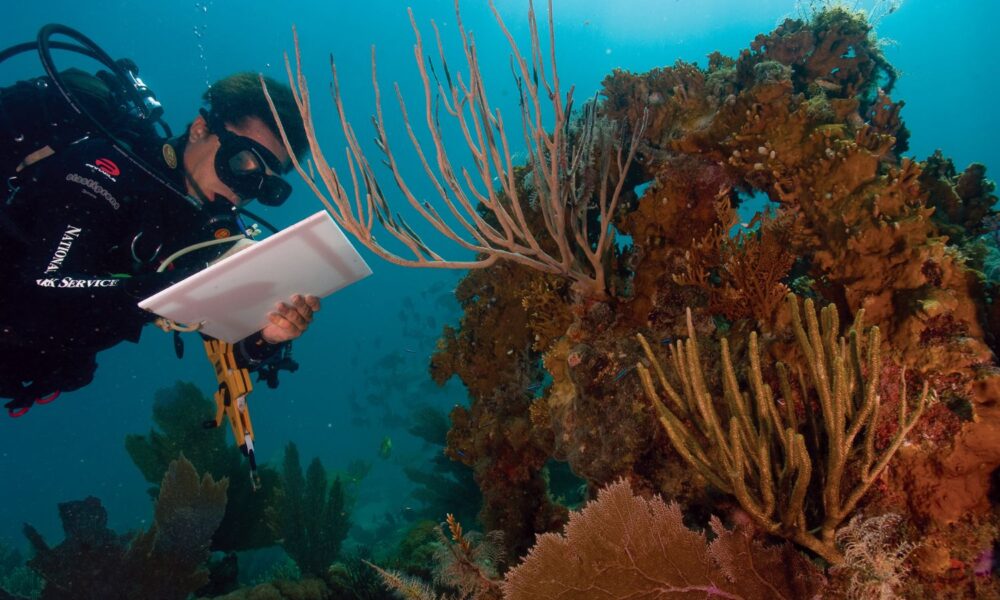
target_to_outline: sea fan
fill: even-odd
[[[598,500],[590,502],[581,512],[572,513],[564,534],[543,534],[521,564],[509,572],[503,585],[504,597],[510,600],[574,599],[609,600],[624,598],[704,598],[716,596],[747,599],[817,598],[824,581],[820,572],[790,545],[764,546],[745,530],[728,531],[716,517],[710,523],[716,538],[709,544],[704,533],[690,530],[683,524],[683,515],[679,503],[665,503],[658,497],[648,500],[634,496],[628,481],[621,480],[599,491]]]

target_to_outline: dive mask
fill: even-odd
[[[227,129],[221,120],[203,109],[202,116],[206,119],[211,132],[219,137],[220,145],[215,157],[215,171],[221,181],[243,199],[256,199],[262,204],[269,206],[279,206],[291,195],[291,185],[278,175],[284,169],[278,158],[263,145],[250,138],[239,135]]]

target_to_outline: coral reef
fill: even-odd
[[[472,468],[483,497],[483,506],[479,517],[486,530],[503,530],[508,553],[515,556],[526,550],[536,533],[548,530],[561,524],[566,512],[548,501],[542,470],[551,451],[551,433],[533,426],[530,409],[534,398],[534,388],[542,378],[541,366],[532,348],[536,338],[528,325],[530,317],[521,300],[542,275],[518,264],[501,263],[493,269],[473,271],[457,286],[456,294],[465,311],[460,329],[447,328],[431,364],[431,375],[440,383],[457,374],[467,385],[472,402],[470,409],[457,405],[450,414],[452,426],[448,434],[448,457]]]
[[[280,578],[230,593],[222,598],[326,600],[388,597],[378,578],[405,598],[599,598],[671,596],[752,598],[867,597],[999,597],[992,556],[1000,540],[1000,515],[994,508],[1000,461],[1000,277],[1000,213],[984,166],[957,167],[940,152],[922,161],[909,156],[903,102],[891,98],[896,77],[865,15],[829,2],[806,18],[786,20],[733,58],[713,53],[704,68],[683,62],[637,74],[616,69],[603,82],[602,99],[572,114],[572,97],[560,95],[554,65],[540,89],[527,66],[545,63],[534,39],[532,61],[515,63],[522,106],[549,99],[557,121],[551,132],[530,121],[527,165],[514,165],[477,76],[464,99],[489,134],[469,141],[485,188],[465,190],[449,166],[437,189],[455,192],[475,241],[463,241],[475,259],[456,263],[432,252],[389,207],[351,131],[348,142],[369,202],[354,211],[330,166],[318,164],[338,222],[376,253],[400,265],[472,268],[454,290],[463,312],[459,326],[446,328],[429,368],[437,384],[456,376],[465,384],[470,400],[450,412],[417,411],[411,433],[445,449],[427,472],[408,468],[425,516],[447,522],[420,521],[377,567],[359,535],[356,555],[340,557],[351,523],[344,485],[361,479],[372,465],[356,462],[347,478],[329,477],[317,458],[303,471],[296,446],[288,444],[280,471],[262,468],[265,494],[251,495],[242,459],[220,431],[200,427],[214,407],[193,385],[179,384],[156,395],[153,431],[126,439],[126,448],[158,497],[152,529],[122,536],[108,529],[106,513],[96,498],[59,505],[66,539],[53,548],[29,525],[25,531],[35,551],[27,565],[45,581],[41,599],[205,596],[224,590],[235,567],[228,555],[208,571],[209,551],[255,548],[279,542],[304,577]],[[444,78],[445,110],[468,126],[453,79]],[[376,221],[414,255],[396,255],[374,241]],[[439,232],[462,244],[434,210],[402,191]],[[375,131],[400,187],[405,187],[388,145],[380,106]],[[562,505],[573,486],[593,500],[577,513]],[[484,536],[463,531],[477,509]],[[479,75],[471,38],[464,38],[470,70]],[[383,398],[383,421],[402,426]],[[308,113],[308,92],[299,80],[300,106]],[[322,156],[309,123],[313,155]],[[389,354],[379,368],[402,362]]]
[[[557,528],[562,519],[537,471],[550,460],[564,461],[593,491],[623,476],[641,496],[656,492],[681,504],[692,522],[707,523],[710,514],[742,515],[743,508],[724,493],[728,486],[687,465],[645,401],[636,363],[646,358],[634,335],[640,332],[654,349],[697,337],[702,348],[704,389],[754,389],[748,356],[758,355],[761,364],[809,365],[793,331],[794,313],[781,299],[791,292],[837,310],[845,322],[825,331],[824,343],[851,336],[848,325],[863,313],[866,325],[879,328],[882,360],[873,366],[852,358],[857,379],[876,382],[868,397],[881,399],[871,421],[852,427],[879,452],[899,448],[868,473],[868,480],[823,532],[826,550],[812,549],[836,561],[843,551],[834,534],[859,508],[872,517],[900,513],[908,524],[901,542],[918,545],[910,555],[911,573],[900,593],[968,595],[996,585],[974,573],[982,555],[996,543],[998,519],[991,509],[991,477],[1000,465],[1000,370],[995,357],[999,285],[987,275],[995,258],[998,217],[994,189],[981,164],[958,170],[941,154],[921,161],[905,156],[908,137],[902,103],[890,97],[896,76],[863,14],[830,5],[804,19],[790,19],[757,38],[736,59],[713,53],[705,69],[685,62],[639,74],[616,70],[603,83],[602,117],[642,130],[637,157],[617,182],[624,186],[612,223],[631,243],[608,253],[606,296],[580,295],[559,277],[503,262],[470,273],[455,290],[465,312],[459,328],[446,330],[431,364],[436,381],[456,375],[468,386],[471,405],[453,410],[448,455],[472,467],[484,495],[483,524],[508,535],[508,551],[520,556],[531,533]],[[808,427],[820,437],[809,441],[812,463],[826,473],[846,455],[826,442],[822,418]],[[927,387],[939,399],[911,422],[894,419],[910,399],[901,394]],[[837,500],[824,497],[824,484],[806,488],[807,521],[818,526]],[[741,224],[735,210],[762,197],[768,201],[755,217]],[[789,373],[791,388],[813,390],[809,370]],[[516,173],[520,197],[532,191],[531,165]],[[708,403],[718,414],[730,415],[724,394]],[[721,337],[728,337],[733,368],[722,364]],[[778,390],[780,377],[765,373],[763,384]],[[708,446],[730,445],[722,436],[702,438]],[[826,409],[813,401],[800,419]],[[527,211],[526,223],[538,224],[537,212]],[[756,331],[756,350],[747,347],[751,331]],[[862,475],[848,466],[849,479]],[[684,316],[691,309],[691,331]]]
[[[502,532],[493,532],[483,535],[476,533],[465,533],[461,525],[452,515],[448,513],[446,523],[451,539],[445,539],[442,533],[442,545],[436,561],[438,568],[436,579],[439,584],[456,590],[459,598],[472,597],[484,600],[499,600],[501,594],[498,582],[498,574],[503,564],[502,541]]]
[[[338,475],[328,486],[326,471],[319,459],[314,457],[303,476],[297,446],[290,442],[286,447],[281,473],[281,484],[275,505],[268,511],[269,520],[284,549],[304,574],[322,575],[336,559],[350,527],[350,516],[347,508],[344,487]]]
[[[425,580],[433,579],[434,558],[438,549],[440,540],[440,523],[435,521],[422,520],[413,524],[399,543],[390,560],[380,561],[381,565],[396,571]]]
[[[107,528],[107,514],[97,497],[58,505],[66,539],[57,546],[50,547],[33,527],[26,525],[25,532],[33,548],[34,556],[27,564],[45,580],[41,600],[92,598],[114,599],[150,598],[182,600],[208,582],[208,572],[200,566],[208,559],[210,541],[224,514],[227,482],[217,483],[207,474],[200,478],[190,462],[182,458],[171,463],[160,485],[160,493],[156,504],[154,524],[149,530],[135,534],[119,535]]]

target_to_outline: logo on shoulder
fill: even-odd
[[[120,204],[113,195],[96,181],[92,179],[83,177],[76,173],[70,173],[66,175],[65,180],[73,183],[77,183],[87,189],[82,192],[88,195],[94,197],[98,195],[105,199],[116,211],[120,208]]]
[[[109,176],[113,177],[117,177],[121,172],[118,166],[112,161],[106,158],[100,158],[95,161],[95,165]]]
[[[117,164],[110,159],[101,157],[97,159],[92,163],[86,163],[86,166],[94,172],[98,172],[111,181],[116,182],[116,177],[121,174],[121,171]]]
[[[165,143],[162,147],[162,155],[165,163],[170,169],[174,169],[177,167],[178,163],[176,152],[172,145]]]

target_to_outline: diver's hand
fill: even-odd
[[[268,317],[271,323],[261,330],[261,336],[267,343],[276,344],[296,339],[309,327],[314,313],[320,310],[320,302],[318,297],[311,295],[304,296],[297,294],[291,298],[291,304],[283,302],[277,304],[274,312],[269,313]]]

